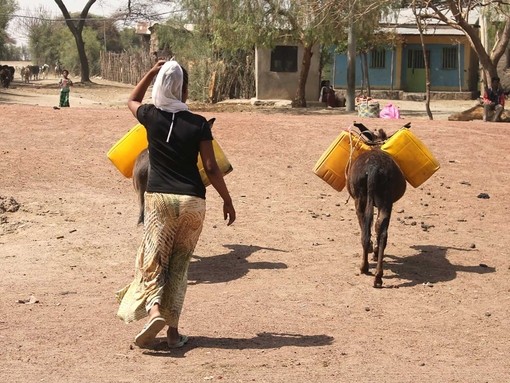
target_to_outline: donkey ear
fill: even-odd
[[[215,121],[215,118],[212,118],[207,121],[210,126],[210,128],[212,128]]]

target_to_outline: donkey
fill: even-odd
[[[406,180],[401,170],[389,154],[383,151],[376,145],[371,150],[361,153],[349,166],[347,176],[347,189],[349,194],[355,201],[355,207],[361,231],[361,241],[363,249],[363,256],[360,271],[364,274],[369,274],[368,253],[374,251],[374,258],[377,262],[374,284],[375,289],[382,287],[383,265],[384,252],[387,243],[388,231],[393,203],[400,199],[404,195],[406,188]],[[376,244],[374,249],[371,239],[371,233],[374,211],[374,206],[378,208],[377,219],[375,224]],[[387,138],[386,134],[381,128],[378,132],[377,142],[381,143]]]
[[[138,156],[135,161],[133,171],[133,184],[135,191],[138,195],[139,207],[139,218],[137,224],[142,224],[144,221],[144,194],[147,189],[147,186],[150,169],[149,154],[147,149],[144,149]],[[207,121],[212,129],[213,123],[214,125],[215,118],[213,118]]]

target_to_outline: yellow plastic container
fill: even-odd
[[[137,157],[148,145],[146,131],[145,127],[141,124],[137,124],[131,129],[108,151],[107,156],[115,166],[125,177],[130,178],[132,177],[132,173],[135,161]]]
[[[214,153],[218,166],[223,174],[223,175],[227,175],[234,169],[228,160],[222,149],[216,140],[213,140],[212,142]],[[204,168],[200,154],[199,153],[197,165],[203,182],[206,187],[210,185],[210,181],[207,176]]]
[[[364,143],[359,137],[346,131],[342,131],[340,135],[336,138],[318,160],[313,170],[315,174],[325,181],[337,191],[342,191],[346,184],[346,179],[345,175],[346,169],[350,160],[354,160],[358,155],[367,150],[371,150],[369,146]]]
[[[131,129],[108,151],[107,156],[121,173],[127,178],[131,178],[136,159],[141,152],[148,147],[148,145],[145,126],[138,124]],[[212,143],[216,160],[221,171],[225,175],[231,172],[233,168],[217,141],[213,139]],[[211,184],[205,172],[201,158],[199,154],[197,164],[203,182],[206,187]]]
[[[415,188],[421,185],[428,179],[440,168],[440,164],[426,146],[407,128],[402,128],[390,137],[380,148],[389,153],[401,169],[405,176],[407,181]]]

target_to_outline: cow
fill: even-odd
[[[388,236],[388,231],[393,204],[404,195],[406,188],[406,178],[399,167],[389,154],[382,150],[376,144],[372,149],[362,153],[352,161],[347,170],[347,188],[349,195],[355,200],[355,208],[361,232],[361,241],[363,252],[360,270],[362,274],[369,274],[368,254],[372,251],[377,262],[374,283],[374,287],[378,288],[382,287],[383,265],[383,258]],[[374,207],[377,207],[377,217],[375,225],[376,242],[375,249],[371,240],[371,234],[373,219]],[[382,143],[387,139],[386,133],[380,128],[372,141]]]
[[[21,73],[22,79],[25,83],[29,83],[30,81],[31,74],[31,70],[29,66],[28,66],[21,68]]]
[[[33,80],[37,80],[39,79],[40,67],[37,65],[30,65],[28,66],[30,69],[31,75],[31,79]]]
[[[45,79],[47,79],[49,71],[49,65],[47,64],[43,64],[40,68],[40,73],[42,74],[42,78]]]
[[[0,85],[5,88],[8,88],[10,84],[14,79],[15,69],[13,66],[5,65],[0,65]]]
[[[57,61],[54,69],[55,71],[55,77],[58,78],[62,75],[63,67],[61,63]]]

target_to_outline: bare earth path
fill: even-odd
[[[310,112],[253,108],[230,104],[201,110],[207,118],[216,117],[214,132],[235,169],[226,179],[236,204],[239,219],[231,228],[224,225],[219,197],[209,188],[207,219],[189,273],[189,284],[181,326],[192,339],[183,350],[139,350],[131,342],[143,323],[127,325],[116,318],[115,292],[130,281],[142,228],[136,226],[137,206],[130,179],[123,178],[106,157],[107,150],[136,122],[123,104],[131,87],[97,80],[97,86],[74,86],[69,109],[55,110],[58,90],[42,83],[0,92],[0,382],[136,382],[149,381],[190,382],[394,382],[501,383],[510,381],[510,236],[508,231],[510,163],[505,124],[446,121],[447,114],[468,107],[450,101],[434,104],[436,120],[426,120],[422,105],[401,103],[402,121],[365,119],[340,111],[316,109]],[[347,191],[337,192],[312,173],[313,165],[335,137],[355,120],[392,132],[407,122],[440,161],[442,168],[420,188],[409,187],[403,199],[396,204],[390,227],[383,289],[372,289],[372,277],[358,274],[361,248],[352,199],[347,202]]]

